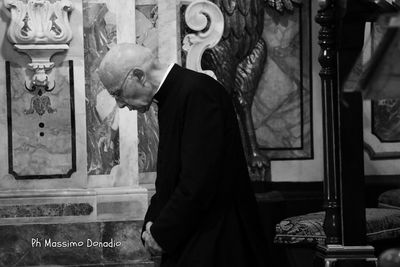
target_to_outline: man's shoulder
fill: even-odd
[[[221,91],[221,90],[225,91],[224,86],[223,88],[222,84],[212,77],[206,74],[194,71],[189,69],[183,68],[182,67],[184,74],[184,86],[187,87],[187,93],[193,93],[200,94],[204,93],[209,94],[207,93],[215,94]]]

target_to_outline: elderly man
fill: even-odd
[[[148,48],[132,44],[119,44],[111,49],[104,58],[98,71],[101,81],[115,99],[120,108],[127,107],[131,110],[147,111],[153,100],[158,105],[159,137],[156,190],[145,217],[142,238],[147,249],[153,254],[162,254],[161,266],[205,267],[218,266],[266,266],[266,246],[258,215],[258,211],[248,174],[236,116],[231,100],[222,85],[209,76],[186,69],[174,64],[162,67]]]

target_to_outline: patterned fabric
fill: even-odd
[[[323,228],[323,223],[325,212],[317,212],[299,216],[287,218],[276,225],[276,234],[274,242],[284,244],[324,244],[325,238],[325,234]],[[368,242],[387,239],[400,238],[400,210],[379,208],[372,208],[370,209],[366,209],[367,231],[367,238]]]
[[[325,239],[324,231],[322,227],[324,216],[324,212],[318,212],[299,216],[287,218],[276,225],[276,234],[274,242],[277,243],[293,244],[302,243],[323,243]]]
[[[400,189],[393,189],[395,190],[390,190],[385,192],[380,195],[378,199],[378,203],[379,207],[390,208],[400,209]]]
[[[367,228],[367,241],[373,241],[382,240],[396,238],[400,238],[400,210],[390,209],[378,208],[376,209],[366,209],[366,216],[367,222],[366,226]]]

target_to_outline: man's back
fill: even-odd
[[[258,212],[248,173],[235,112],[229,96],[220,84],[208,76],[184,69],[175,65],[155,97],[159,102],[159,122],[160,136],[157,171],[156,192],[144,222],[153,221],[151,231],[155,239],[165,252],[163,259],[163,266],[266,266],[263,257],[265,244],[258,216]]]

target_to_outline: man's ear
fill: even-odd
[[[141,69],[137,68],[134,68],[132,73],[139,81],[139,82],[143,84],[145,82],[146,76],[145,72]]]

